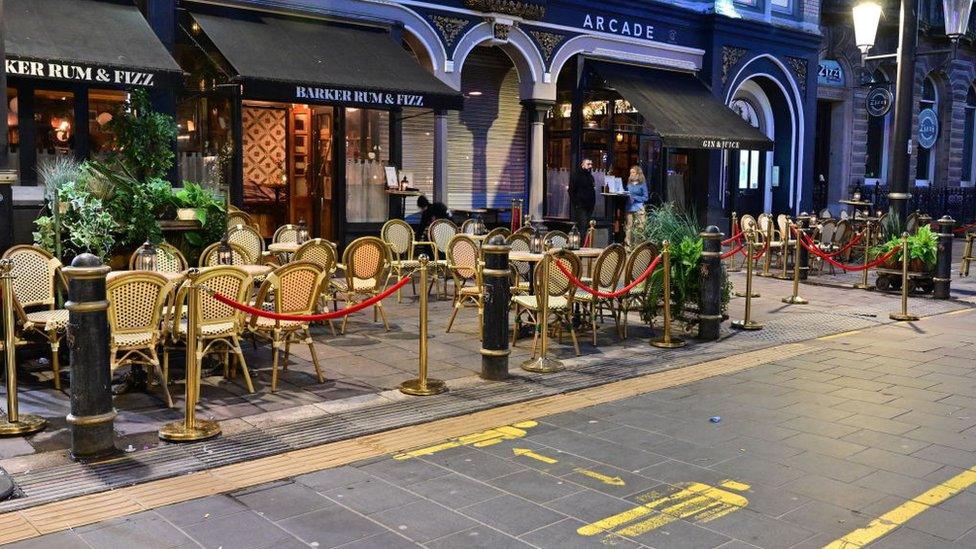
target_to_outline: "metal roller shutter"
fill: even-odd
[[[481,207],[510,207],[512,197],[524,198],[527,161],[527,118],[520,103],[518,74],[510,59],[498,48],[479,47],[470,53],[462,70],[462,90],[466,97],[463,111],[451,111],[448,116],[448,206],[458,208]],[[404,151],[408,148],[410,142],[404,139]],[[471,91],[481,92],[481,95],[470,96]]]
[[[404,108],[402,112],[402,171],[413,173],[413,186],[419,189],[429,198],[433,198],[433,180],[434,172],[433,167],[434,124],[435,116],[432,110],[416,108]],[[419,211],[416,207],[416,199],[408,199],[406,205],[406,214],[411,215]]]

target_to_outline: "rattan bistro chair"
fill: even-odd
[[[33,334],[40,336],[49,343],[52,354],[51,362],[55,388],[60,390],[60,363],[58,355],[61,339],[65,333],[68,323],[68,310],[55,308],[58,284],[64,289],[66,285],[61,271],[62,263],[43,248],[26,245],[18,245],[8,249],[1,257],[12,260],[12,269],[13,303],[20,330],[16,345],[27,343],[21,337]],[[30,309],[43,308],[26,313],[25,308]]]
[[[270,253],[265,250],[265,242],[259,231],[253,227],[248,225],[235,225],[227,230],[226,235],[228,242],[239,245],[246,250],[253,263],[260,264],[274,263],[274,260]]]
[[[478,311],[479,338],[481,333],[484,304],[479,245],[471,237],[464,234],[457,234],[452,239],[448,249],[448,264],[454,283],[454,306],[445,332],[450,332],[458,311],[468,303],[472,303]]]
[[[557,230],[553,230],[545,233],[544,240],[547,247],[556,248],[565,248],[568,243],[568,235],[563,231]]]
[[[188,267],[188,263],[184,255],[175,247],[167,243],[163,242],[154,246],[156,253],[156,267],[155,272],[178,273],[185,271]],[[129,269],[132,270],[136,269],[136,264],[140,250],[138,249],[130,255],[129,262]]]
[[[499,235],[507,239],[511,234],[510,228],[505,227],[497,227],[490,230],[485,236],[483,242],[487,243],[494,237]]]
[[[657,247],[649,242],[644,242],[633,249],[628,257],[623,272],[624,276],[623,285],[627,286],[637,279],[650,265],[659,254]],[[628,313],[633,310],[641,310],[645,303],[647,295],[648,285],[650,276],[630,290],[627,295],[620,298],[619,313],[622,317],[622,337],[627,338]]]
[[[208,246],[201,252],[199,260],[199,267],[203,268],[208,267],[219,266],[219,260],[218,253],[220,242]],[[244,265],[252,263],[252,259],[249,253],[241,246],[233,243],[229,243],[232,251],[231,256],[234,265]]]
[[[392,267],[392,256],[389,247],[378,237],[367,236],[358,238],[349,244],[343,255],[344,270],[345,278],[332,281],[338,293],[344,295],[348,307],[382,293]],[[374,322],[378,312],[387,331],[389,331],[389,324],[381,301],[374,305]],[[348,314],[344,318],[339,332],[344,334],[348,320]]]
[[[231,228],[237,225],[241,225],[254,226],[255,224],[252,217],[247,213],[239,210],[234,211],[229,211],[227,217],[227,229]]]
[[[604,249],[595,261],[591,286],[598,291],[611,292],[616,289],[626,261],[626,251],[622,244],[612,244]],[[614,319],[619,338],[620,332],[620,323],[613,298],[604,298],[596,296],[577,287],[575,298],[589,312],[592,334],[593,345],[597,346],[597,329],[596,324],[597,310],[604,306],[608,308]]]
[[[529,291],[530,285],[527,278],[531,275],[532,266],[529,262],[521,261],[509,261],[517,276],[513,284],[513,293],[525,293]],[[508,242],[511,252],[530,252],[530,243],[529,236],[523,233],[517,231],[508,238]]]
[[[315,264],[325,273],[326,281],[321,288],[318,308],[319,312],[328,312],[326,297],[331,296],[335,308],[335,294],[336,290],[331,278],[338,268],[338,255],[336,245],[329,240],[318,238],[314,238],[305,242],[297,249],[292,258],[293,262],[305,261]],[[334,337],[336,334],[336,329],[332,319],[327,321]]]
[[[384,224],[381,229],[381,238],[390,248],[393,258],[391,275],[397,279],[401,278],[405,273],[410,272],[420,266],[419,260],[414,259],[414,232],[412,227],[402,219],[391,219]],[[402,291],[397,290],[397,302],[402,303]],[[415,282],[411,276],[411,282],[415,296],[417,294]]]
[[[446,298],[447,292],[447,281],[449,274],[447,255],[449,246],[452,238],[459,233],[458,227],[451,221],[447,219],[436,219],[428,228],[428,239],[432,244],[434,256],[432,264],[443,276],[443,294]]]
[[[162,340],[160,317],[164,302],[171,291],[171,284],[163,275],[148,271],[131,271],[122,273],[107,282],[106,294],[109,305],[107,312],[110,331],[110,367],[112,371],[124,366],[134,364],[148,364],[157,374],[168,407],[173,407],[173,402],[168,387],[167,372],[163,371],[156,348]]]
[[[575,298],[575,287],[569,279],[555,264],[557,260],[578,279],[582,269],[580,259],[569,251],[559,251],[553,256],[548,256],[537,263],[533,273],[535,293],[530,295],[521,295],[513,296],[512,301],[515,306],[515,316],[517,320],[525,313],[529,322],[536,325],[533,340],[533,355],[535,355],[542,320],[540,315],[542,294],[544,287],[544,263],[550,261],[548,288],[548,307],[550,318],[550,327],[556,327],[560,336],[563,328],[568,328],[571,336],[576,356],[581,354],[573,322],[573,305]],[[512,345],[514,347],[520,330],[518,322],[513,330]]]
[[[327,273],[314,263],[305,261],[293,261],[268,275],[258,291],[256,303],[263,304],[272,295],[273,311],[280,314],[306,315],[314,313],[322,287],[326,282]],[[284,352],[284,369],[287,369],[291,343],[298,342],[307,344],[310,351],[318,382],[324,382],[309,326],[309,322],[273,319],[252,315],[247,327],[250,332],[270,342],[272,346],[272,362],[271,393],[277,390],[279,355]]]
[[[272,238],[272,242],[277,243],[298,243],[299,235],[299,225],[293,224],[286,224],[277,228],[274,233]]]
[[[197,360],[201,359],[210,352],[221,351],[224,359],[224,378],[230,377],[229,352],[237,358],[237,364],[244,377],[246,387],[250,393],[254,392],[253,386],[240,345],[240,334],[243,328],[243,316],[238,310],[219,302],[208,291],[198,290],[198,309],[196,319],[198,332],[195,336],[197,343]],[[218,266],[201,270],[196,279],[197,285],[235,300],[240,303],[246,302],[252,287],[252,278],[242,270],[231,266]],[[188,288],[185,283],[178,291],[175,304],[173,319],[179,319],[173,322],[169,330],[172,341],[177,343],[193,336],[187,334],[188,322],[184,314],[187,298]],[[168,377],[168,364],[169,346],[164,346],[163,374]]]

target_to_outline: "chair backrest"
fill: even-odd
[[[437,219],[431,223],[428,229],[428,239],[433,242],[436,249],[436,253],[442,257],[446,257],[448,248],[451,240],[455,234],[458,234],[458,227],[451,221],[447,219]]]
[[[747,232],[757,227],[757,222],[755,218],[749,214],[743,214],[739,221],[741,232]]]
[[[575,293],[575,287],[568,277],[556,266],[556,262],[560,263],[570,271],[574,277],[579,278],[582,269],[579,257],[569,251],[559,250],[538,262],[534,271],[535,284],[537,300],[541,299],[544,280],[545,261],[549,261],[548,292],[550,297],[560,296],[569,298],[570,304]]]
[[[848,240],[850,231],[849,220],[843,219],[836,223],[833,238],[833,244],[842,245]]]
[[[381,237],[387,244],[390,248],[396,259],[410,259],[413,253],[414,231],[412,227],[402,219],[391,219],[384,224],[381,229]]]
[[[479,245],[470,236],[460,233],[452,238],[448,250],[448,261],[457,276],[461,279],[465,280],[476,279],[479,268],[478,264],[480,253]]]
[[[544,238],[544,242],[548,243],[549,247],[558,248],[565,248],[568,243],[568,235],[563,231],[553,230],[546,233]]]
[[[299,226],[294,224],[286,224],[277,228],[272,237],[272,242],[277,243],[298,243]]]
[[[845,220],[849,218],[849,215],[847,211],[846,210],[842,210],[839,215],[839,216],[841,220]]]
[[[162,307],[170,288],[171,284],[165,277],[155,272],[147,271],[128,271],[114,277],[106,284],[106,294],[109,304],[107,314],[112,333],[154,332],[159,330]]]
[[[779,214],[776,219],[777,227],[781,234],[781,238],[785,240],[789,240],[792,235],[789,234],[789,228],[788,224],[790,220],[786,214]]]
[[[832,218],[832,214],[828,208],[824,208],[818,213],[819,217],[824,219],[828,219]]]
[[[252,283],[251,277],[244,271],[233,266],[218,266],[201,269],[196,279],[196,284],[240,302],[245,302],[251,289]],[[218,301],[207,292],[198,290],[198,301],[197,322],[200,327],[231,322],[239,322],[242,316],[239,311]],[[176,299],[176,307],[174,311],[174,319],[182,318],[183,308],[187,307],[186,298],[188,288],[185,283],[180,289]]]
[[[300,246],[293,255],[293,261],[302,261],[311,262],[317,265],[326,273],[333,273],[336,269],[336,265],[338,261],[338,255],[336,247],[331,241],[319,238],[315,238],[307,241]]]
[[[468,218],[461,223],[459,230],[463,233],[467,233],[467,229],[473,224],[475,223],[475,219],[473,218]]]
[[[188,263],[184,255],[176,247],[164,242],[159,244],[155,245],[156,255],[156,272],[177,273],[185,271],[188,267]],[[129,256],[129,269],[133,270],[137,267],[135,266],[139,251],[138,249]]]
[[[919,222],[919,216],[917,212],[913,212],[907,217],[905,227],[905,231],[912,235],[914,235],[918,231],[920,223]]]
[[[12,282],[14,296],[21,307],[43,306],[53,307],[56,300],[56,282],[61,275],[62,263],[46,250],[35,246],[25,245],[16,245],[5,251],[2,257],[13,261],[13,267],[11,273],[14,278]]]
[[[834,234],[836,230],[836,220],[832,219],[827,219],[821,224],[820,233],[820,243],[823,245],[828,245],[833,243]]]
[[[488,232],[485,237],[484,242],[487,243],[495,236],[501,235],[502,237],[507,239],[511,233],[510,229],[506,227],[496,227]]]
[[[239,225],[244,225],[253,226],[254,222],[249,214],[240,210],[230,211],[229,209],[227,219],[227,229]]]
[[[227,239],[230,243],[239,245],[247,252],[252,261],[256,261],[260,259],[265,248],[264,240],[258,230],[251,226],[247,225],[235,225],[227,230],[226,235]]]
[[[644,242],[633,249],[627,259],[624,270],[624,283],[629,284],[635,280],[643,274],[659,254],[657,246],[650,242]],[[649,279],[648,276],[637,288],[643,288]]]
[[[201,253],[198,263],[199,267],[211,267],[219,265],[218,260],[219,260],[218,251],[220,244],[219,242],[207,246]],[[232,250],[232,259],[234,265],[240,265],[251,264],[253,260],[247,250],[239,245],[233,243],[229,243]]]
[[[512,234],[517,235],[523,235],[530,238],[533,231],[533,228],[529,225],[524,225],[517,230]]]
[[[593,269],[593,281],[596,289],[603,290],[612,290],[616,287],[624,268],[626,260],[626,251],[623,245],[614,243],[604,249],[595,261]]]
[[[529,236],[520,229],[508,237],[508,243],[512,251],[530,252],[530,241]],[[528,262],[520,261],[514,261],[512,262],[520,276],[528,276],[531,266]]]
[[[263,303],[269,294],[273,293],[274,312],[289,314],[311,314],[314,310],[323,282],[327,274],[317,264],[307,261],[294,261],[276,269],[266,277],[258,292],[256,302]],[[252,325],[256,324],[257,316],[251,318]]]
[[[765,235],[770,227],[771,219],[771,215],[764,212],[759,215],[756,221],[760,231]]]
[[[377,290],[384,285],[391,268],[392,258],[390,249],[383,240],[377,237],[366,236],[355,239],[345,250],[343,256],[347,286],[350,291],[356,288],[355,280],[373,280],[373,289]]]

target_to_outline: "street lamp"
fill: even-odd
[[[918,22],[919,0],[902,0],[900,7],[898,53],[878,55],[866,55],[874,46],[882,10],[880,0],[859,0],[852,9],[856,45],[862,52],[862,63],[869,60],[892,59],[897,60],[897,68],[892,136],[895,154],[892,159],[891,178],[888,195],[890,213],[904,225],[910,193],[910,159],[916,147],[912,135],[913,99]],[[929,54],[948,54],[953,56],[958,39],[966,33],[973,0],[942,0],[945,20],[945,33],[952,43],[953,49],[925,52]]]

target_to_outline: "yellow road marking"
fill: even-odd
[[[517,456],[522,456],[526,457],[549,464],[554,464],[558,462],[558,460],[539,454],[528,449],[522,448],[513,448],[513,454]]]
[[[837,339],[860,333],[864,330],[858,329],[825,336],[820,337],[816,339],[823,341]]]
[[[539,425],[536,421],[528,420],[475,433],[453,438],[446,442],[396,454],[392,459],[402,460],[431,455],[441,451],[462,446],[469,445],[479,448],[489,446],[508,440],[525,437],[528,432],[524,430]]]
[[[849,549],[862,547],[882,537],[931,507],[948,499],[976,483],[976,466],[934,487],[887,512],[871,522],[865,527],[854,530],[841,538],[826,545],[823,549]]]
[[[602,533],[614,534],[624,536],[637,536],[666,525],[678,519],[686,519],[701,522],[709,522],[747,506],[748,500],[743,496],[702,483],[690,482],[682,489],[664,497],[654,491],[644,495],[651,500],[642,505],[578,528],[577,533],[583,536],[591,536]],[[741,491],[748,489],[750,485],[726,479],[720,486]]]
[[[608,485],[619,486],[625,486],[625,481],[618,476],[611,477],[611,476],[602,474],[597,472],[581,468],[576,468],[575,471],[583,475],[594,479]]]

